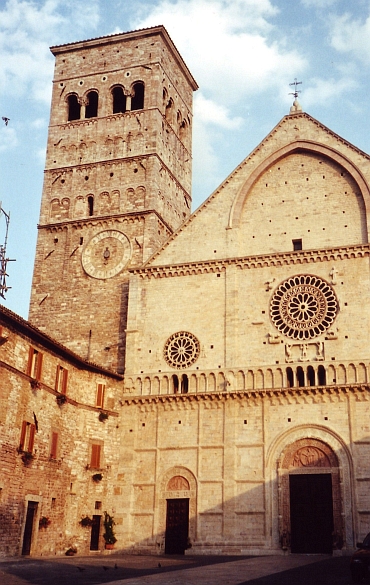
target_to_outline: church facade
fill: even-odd
[[[352,550],[370,529],[370,442],[369,345],[370,297],[369,283],[370,157],[301,110],[298,101],[262,142],[197,210],[191,215],[191,153],[192,93],[198,87],[163,26],[52,48],[56,61],[46,167],[30,309],[30,334],[38,331],[39,342],[75,361],[79,355],[78,384],[65,390],[38,375],[39,392],[45,392],[45,404],[63,394],[74,421],[73,430],[63,426],[63,434],[79,438],[64,461],[66,485],[80,483],[71,509],[63,496],[60,512],[62,530],[56,546],[42,554],[63,553],[73,534],[80,554],[103,547],[99,508],[115,515],[117,550],[166,553],[217,554],[339,553]],[[24,533],[28,501],[41,502],[32,522],[36,523],[52,491],[37,501],[25,477],[19,493],[19,524]],[[97,448],[106,463],[97,487],[82,463],[86,457],[96,471]],[[95,525],[87,530],[78,525],[83,515],[95,517]],[[23,397],[19,412],[30,409],[30,398],[17,386]],[[32,384],[33,375],[25,360],[22,377]],[[96,429],[97,414],[107,414],[108,421]],[[103,384],[110,397],[109,407],[102,402]],[[32,465],[36,479],[41,463],[35,456]],[[2,500],[14,489],[5,481]],[[31,554],[44,550],[33,540]],[[43,432],[51,440],[51,422]],[[53,469],[49,469],[48,481],[53,485]],[[77,448],[80,467],[73,462]],[[31,403],[34,415],[41,404]],[[16,318],[11,327],[17,337]],[[4,429],[10,429],[4,412]]]

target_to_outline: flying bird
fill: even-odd
[[[4,122],[6,126],[7,126],[10,120],[9,118],[3,116],[2,119]]]

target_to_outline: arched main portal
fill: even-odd
[[[343,548],[343,528],[341,502],[339,465],[337,456],[327,444],[320,440],[312,438],[304,438],[296,441],[285,448],[279,463],[279,474],[280,542],[283,549],[296,553],[331,553],[334,548]]]

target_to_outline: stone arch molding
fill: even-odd
[[[370,190],[366,180],[358,168],[354,165],[350,159],[331,147],[314,142],[305,140],[297,140],[287,145],[276,151],[269,156],[252,172],[247,180],[242,186],[235,199],[230,210],[229,223],[228,228],[239,227],[241,217],[244,204],[253,186],[263,173],[267,171],[271,166],[283,158],[300,151],[304,151],[307,153],[319,154],[332,160],[343,167],[352,177],[357,184],[361,193],[366,211],[367,238],[370,231]]]
[[[273,537],[273,543],[276,548],[280,548],[285,535],[290,533],[289,479],[289,475],[293,473],[330,473],[332,477],[334,529],[342,537],[345,548],[352,548],[354,544],[354,530],[352,514],[352,482],[353,472],[352,461],[349,449],[342,439],[328,428],[317,425],[301,425],[277,437],[268,450],[266,458],[266,465],[271,487],[269,499],[270,505],[270,519]]]
[[[167,500],[178,498],[189,498],[189,539],[194,542],[196,534],[197,500],[197,482],[194,474],[188,468],[181,466],[174,466],[165,471],[162,475],[158,483],[159,488],[156,494],[155,511],[155,518],[154,522],[157,546],[160,548],[164,548],[164,539],[166,528]]]

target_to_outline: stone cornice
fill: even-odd
[[[353,258],[360,258],[370,256],[370,244],[363,244],[361,245],[356,245],[336,247],[325,249],[319,249],[291,252],[283,252],[271,254],[250,256],[215,260],[208,260],[177,264],[158,266],[148,266],[138,269],[131,270],[131,272],[145,278],[157,278],[183,276],[206,273],[216,273],[224,271],[227,266],[234,265],[241,269],[249,269],[273,266],[274,267],[292,265],[305,265],[317,262],[331,261],[335,261]]]
[[[344,397],[349,394],[358,394],[363,395],[368,392],[370,400],[370,386],[367,384],[349,384],[347,385],[323,386],[290,388],[245,390],[201,393],[174,394],[160,395],[145,395],[125,397],[121,400],[122,406],[139,405],[146,405],[150,406],[170,404],[175,405],[188,405],[193,402],[204,403],[218,403],[230,400],[257,400],[265,398],[270,399],[285,399],[289,402],[301,403],[306,403],[306,398],[311,397],[312,399],[329,400],[335,397]]]
[[[172,235],[173,230],[172,229],[159,214],[155,209],[147,209],[147,210],[128,212],[109,215],[80,218],[70,219],[52,223],[42,224],[38,224],[37,229],[63,229],[64,227],[71,226],[82,227],[88,224],[95,226],[102,222],[106,222],[109,224],[113,224],[120,220],[134,221],[138,219],[143,219],[148,215],[154,214],[169,231]]]
[[[197,84],[186,64],[175,46],[164,25],[157,26],[139,29],[132,31],[114,34],[82,41],[49,47],[54,56],[68,52],[78,50],[99,46],[106,44],[111,44],[126,41],[141,39],[147,37],[152,37],[156,35],[161,36],[164,42],[167,46],[174,59],[182,71],[193,91],[199,88]]]

